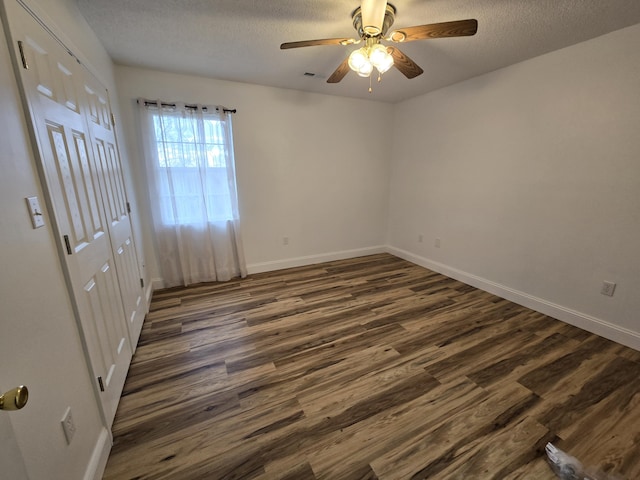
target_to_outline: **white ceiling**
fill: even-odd
[[[284,42],[339,37],[356,37],[350,14],[360,4],[358,0],[76,0],[79,8],[116,63],[211,77],[220,79],[389,102],[396,102],[607,33],[640,22],[640,0],[391,0],[397,10],[394,28],[471,18],[479,20],[478,33],[472,37],[448,38],[417,41],[401,45],[403,51],[424,69],[423,75],[410,80],[394,69],[385,74],[380,85],[374,80],[373,93],[368,93],[369,80],[350,73],[339,84],[327,84],[326,80],[354,47],[318,46],[280,51],[279,45]],[[315,73],[316,77],[306,77],[305,72]]]

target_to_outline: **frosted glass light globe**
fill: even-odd
[[[394,60],[392,56],[388,53],[386,53],[384,58],[382,62],[378,65],[376,65],[376,67],[381,74],[384,73],[390,69],[394,64]]]
[[[385,58],[388,54],[387,53],[386,47],[380,44],[377,44],[370,48],[369,59],[372,64],[377,68],[385,62]]]
[[[350,54],[348,62],[349,67],[354,71],[358,72],[361,67],[369,62],[366,50],[367,49],[361,48],[354,51]]]
[[[367,60],[357,71],[358,75],[362,77],[369,77],[373,70],[373,65]]]

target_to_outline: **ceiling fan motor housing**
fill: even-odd
[[[391,4],[387,3],[381,32],[375,35],[372,35],[364,31],[362,17],[361,7],[357,7],[352,13],[353,25],[360,38],[364,39],[368,37],[381,37],[385,36],[390,27],[394,23],[396,8]]]

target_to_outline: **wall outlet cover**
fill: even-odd
[[[604,281],[602,285],[601,292],[602,295],[613,297],[616,286],[616,283],[608,281]]]
[[[67,408],[61,420],[62,427],[66,438],[67,444],[71,444],[71,442],[76,430],[76,427],[72,416],[70,407]]]

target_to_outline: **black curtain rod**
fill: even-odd
[[[168,103],[162,102],[159,104],[163,107],[176,108],[176,103]],[[144,100],[144,106],[157,106],[159,102]],[[222,107],[223,113],[230,113],[235,114],[237,111],[237,109],[229,109]],[[185,108],[194,110],[197,109],[197,105],[185,104]],[[207,110],[209,107],[203,107],[203,110]],[[136,101],[140,104],[140,99]],[[219,110],[219,107],[216,107],[216,110]]]

